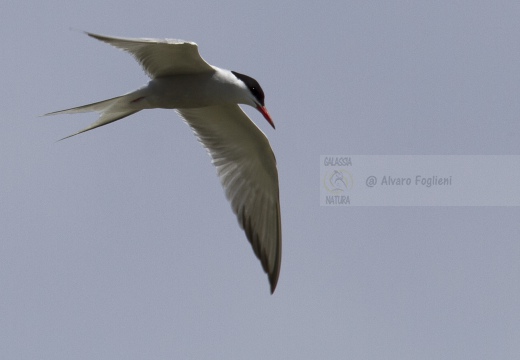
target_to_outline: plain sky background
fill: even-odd
[[[55,1],[4,1],[0,13],[2,83],[0,117],[0,359],[520,359],[520,209],[516,207],[319,207],[319,158],[328,154],[399,155],[520,155],[520,4],[516,1],[321,1]],[[96,114],[37,117],[45,113],[113,97],[136,89],[149,80],[130,56],[69,28],[116,36],[178,38],[197,42],[203,57],[211,64],[254,76],[265,90],[267,106],[277,126],[274,131],[254,108],[245,109],[268,137],[278,160],[283,228],[283,256],[281,274],[276,292],[271,297],[267,280],[223,194],[208,155],[173,110],[146,110],[116,123],[61,142],[55,141],[87,126],[97,118]]]

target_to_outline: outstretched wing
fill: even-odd
[[[264,270],[268,275],[271,287],[271,293],[275,290],[279,276],[281,261],[281,248],[282,244],[278,176],[275,157],[267,139],[260,129],[251,121],[238,105],[220,105],[191,109],[181,109],[177,110],[193,130],[200,141],[207,149],[215,166],[222,185],[241,226],[244,230],[256,255],[260,260]]]
[[[99,35],[87,32],[86,34],[94,38],[107,43],[129,53],[138,61],[145,71],[151,78],[155,78],[180,74],[189,74],[215,71],[200,55],[198,51],[198,47],[196,43],[173,39],[121,38]]]

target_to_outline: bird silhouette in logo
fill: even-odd
[[[329,182],[331,186],[331,190],[335,192],[343,192],[347,190],[348,188],[347,182],[345,178],[343,173],[337,170],[335,170],[329,178]]]

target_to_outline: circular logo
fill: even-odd
[[[341,194],[349,190],[353,187],[353,176],[347,171],[343,169],[334,169],[326,172],[323,181],[324,188],[330,193],[335,194]]]

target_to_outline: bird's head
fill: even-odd
[[[275,128],[274,122],[271,118],[265,106],[264,101],[265,96],[263,91],[259,83],[253,78],[243,74],[231,71],[233,75],[243,83],[249,92],[248,100],[251,102],[247,104],[256,108],[260,112],[273,128]]]

